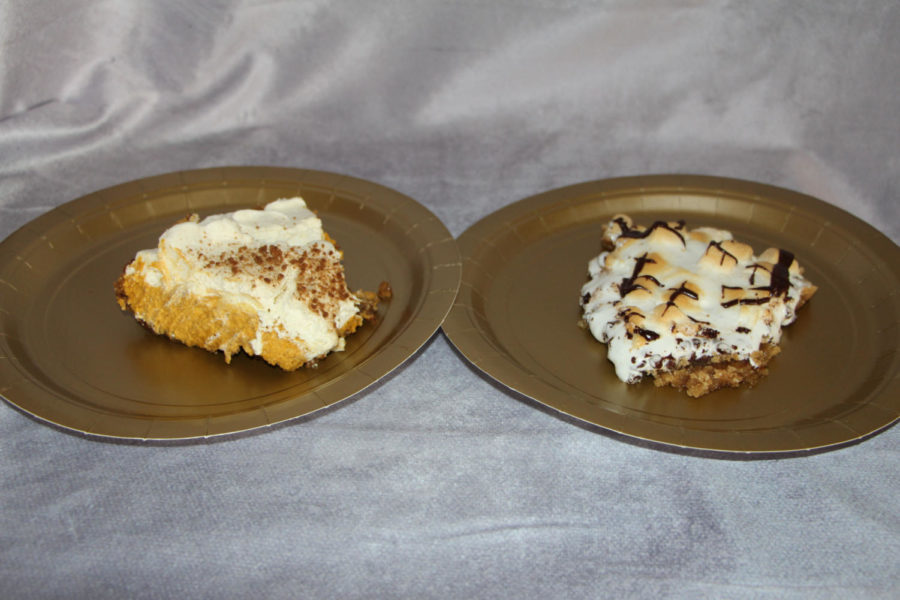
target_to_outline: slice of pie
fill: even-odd
[[[300,198],[276,200],[260,210],[241,210],[200,219],[194,214],[164,231],[156,249],[140,250],[115,283],[116,299],[123,310],[132,312],[135,318],[155,333],[165,335],[184,344],[223,354],[227,363],[241,350],[287,370],[314,365],[331,352],[344,350],[346,337],[377,313],[378,295],[370,292],[351,293],[346,284],[341,251],[323,229],[321,221]]]
[[[719,388],[754,384],[767,374],[767,364],[779,352],[782,327],[795,321],[797,312],[818,289],[804,277],[801,267],[791,252],[773,247],[756,256],[751,246],[734,240],[729,231],[705,227],[688,230],[683,222],[656,221],[648,226],[636,226],[627,215],[617,215],[605,225],[602,235],[603,252],[589,262],[589,280],[582,288],[583,321],[595,338],[608,345],[608,355],[620,380],[631,384],[651,376],[657,386],[671,385],[696,398]]]

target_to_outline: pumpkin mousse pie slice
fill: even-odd
[[[222,353],[227,363],[241,350],[288,371],[312,366],[332,352],[344,350],[346,337],[358,329],[364,322],[375,318],[379,297],[375,292],[350,292],[346,283],[341,252],[332,238],[323,230],[322,223],[300,197],[273,201],[261,209],[247,209],[203,218],[191,215],[162,233],[157,248],[139,251],[114,284],[118,305],[154,332],[187,345]]]

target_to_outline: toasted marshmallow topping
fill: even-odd
[[[683,222],[656,222],[648,227],[635,226],[627,215],[615,216],[603,229],[603,246],[608,249],[588,263],[590,281],[583,286],[581,302],[585,321],[594,337],[608,345],[608,356],[622,382],[635,383],[645,375],[672,370],[726,356],[731,360],[749,360],[755,367],[754,356],[764,345],[779,343],[782,327],[795,321],[797,309],[816,289],[803,275],[799,264],[789,251],[771,248],[756,257],[751,246],[735,241],[729,231],[703,227],[688,231]]]
[[[243,210],[210,216],[202,220],[193,217],[166,230],[160,238],[158,249],[141,250],[126,269],[126,276],[141,272],[146,284],[200,297],[216,294],[235,304],[249,305],[259,318],[258,336],[249,344],[256,355],[263,352],[263,333],[270,332],[282,338],[302,342],[306,361],[311,361],[332,351],[344,349],[343,327],[358,313],[358,300],[347,288],[340,259],[342,255],[323,231],[320,219],[309,210],[301,197],[274,201],[261,210]]]

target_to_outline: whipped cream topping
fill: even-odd
[[[799,264],[789,251],[770,248],[757,257],[749,245],[735,241],[729,231],[705,227],[687,230],[684,222],[656,222],[648,227],[635,226],[627,215],[617,215],[603,229],[603,245],[607,249],[588,263],[589,281],[583,286],[581,301],[585,321],[595,339],[608,344],[608,357],[622,381],[633,383],[658,371],[667,371],[724,357],[730,360],[748,360],[757,367],[754,356],[764,345],[779,343],[781,336],[781,327],[795,321],[797,309],[816,289],[803,275]]]
[[[258,314],[259,324],[256,338],[249,344],[256,354],[263,353],[263,332],[271,332],[282,338],[302,340],[307,362],[345,346],[341,330],[358,312],[358,299],[348,291],[344,277],[340,252],[323,231],[321,220],[298,197],[271,202],[261,210],[249,209],[209,216],[202,220],[192,217],[169,228],[160,236],[158,248],[138,252],[135,259],[126,269],[126,274],[142,273],[146,284],[197,296],[217,295],[234,304],[245,304]]]

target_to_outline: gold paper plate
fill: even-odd
[[[455,346],[477,367],[509,388],[570,416],[626,435],[681,447],[728,452],[776,453],[827,447],[856,440],[887,427],[900,416],[900,250],[889,239],[850,214],[806,195],[761,184],[715,177],[659,175],[596,181],[549,191],[505,207],[470,227],[457,239],[463,258],[463,275],[458,297],[442,328]],[[670,388],[655,388],[651,381],[629,386],[617,379],[604,346],[576,324],[581,316],[579,297],[589,259],[600,253],[600,226],[616,213],[627,213],[644,225],[657,219],[686,219],[689,227],[708,225],[728,229],[759,252],[770,246],[792,250],[819,291],[784,331],[781,354],[770,364],[770,375],[753,389],[721,390],[695,400]]]
[[[212,436],[266,426],[309,413],[347,398],[380,379],[416,352],[440,326],[456,294],[462,269],[457,246],[447,229],[429,210],[407,196],[370,182],[330,173],[285,168],[235,167],[170,173],[116,186],[67,203],[25,225],[0,245],[0,393],[7,401],[38,418],[70,429],[100,436],[147,439],[172,439]],[[241,353],[228,366],[221,355],[190,348],[149,333],[117,306],[111,286],[138,249],[155,247],[162,231],[189,212],[207,214],[261,206],[275,199],[302,195],[343,249],[350,289],[376,290],[381,280],[391,283],[394,298],[379,307],[379,320],[365,325],[348,339],[346,351],[328,356],[318,367],[287,373]]]

